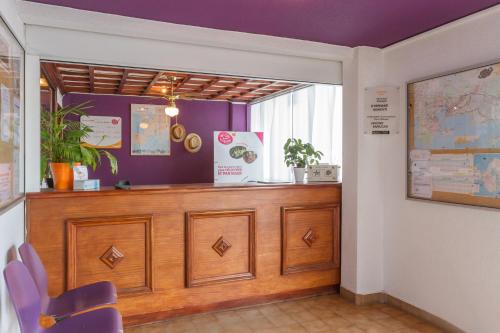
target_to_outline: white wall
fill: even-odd
[[[366,47],[359,47],[354,49],[354,54],[352,60],[344,62],[344,78],[343,165],[342,232],[342,287],[359,294],[377,293],[383,291],[383,204],[380,189],[384,187],[381,178],[380,163],[372,163],[380,156],[379,151],[384,138],[363,135],[363,128],[364,92],[366,88],[380,84],[384,76],[384,61],[381,49]]]
[[[15,257],[17,248],[24,240],[24,203],[21,203],[0,216],[0,271],[2,271],[9,260]],[[1,273],[0,290],[0,332],[5,333],[14,333],[19,331],[18,324],[14,310],[11,305],[2,274]]]
[[[383,151],[378,158],[372,159],[372,163],[381,165],[384,186],[379,190],[384,199],[384,244],[385,250],[384,261],[385,289],[387,293],[428,311],[471,333],[495,333],[500,331],[500,212],[496,210],[405,200],[406,150],[406,132],[398,136],[389,137],[383,144]],[[389,48],[385,50],[386,83],[401,85],[404,100],[405,82],[429,75],[489,61],[500,59],[500,6],[491,9]],[[404,106],[400,112],[405,114]]]
[[[20,203],[3,214],[0,215],[0,270],[2,272],[9,258],[9,251],[14,250],[24,241],[24,203]],[[0,281],[0,333],[14,333],[19,331],[19,329],[15,313],[11,305],[3,278],[3,274],[1,274]],[[24,30],[24,26],[21,20],[17,14],[16,8],[14,0],[2,0],[0,3],[0,14],[10,28],[23,45],[25,41]]]

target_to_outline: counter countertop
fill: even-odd
[[[84,196],[122,195],[123,194],[146,194],[166,192],[194,192],[217,191],[246,190],[277,189],[290,188],[325,187],[342,187],[342,182],[308,182],[303,183],[247,183],[243,184],[227,183],[203,183],[181,184],[147,185],[139,185],[133,186],[128,190],[115,189],[114,187],[102,187],[98,190],[62,190],[44,189],[40,192],[31,192],[26,194],[27,199],[34,198],[48,198],[61,197]]]

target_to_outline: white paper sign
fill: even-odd
[[[0,132],[1,134],[0,139],[5,142],[9,142],[11,137],[11,105],[10,92],[8,87],[2,84],[0,86],[0,123],[1,127]]]
[[[262,180],[263,164],[263,132],[240,132],[214,131],[214,182],[219,183],[245,183],[251,181],[258,181]]]
[[[12,165],[9,163],[0,163],[0,203],[2,203],[8,201],[12,196],[11,179],[12,169]]]
[[[81,141],[86,145],[91,147],[108,149],[121,148],[122,144],[122,120],[120,117],[98,116],[82,116],[80,120],[82,125],[90,127],[93,131]]]
[[[364,128],[364,134],[398,134],[400,126],[400,96],[398,87],[376,87],[365,89],[365,105]]]

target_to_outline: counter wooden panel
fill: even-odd
[[[119,292],[118,308],[122,312],[126,325],[166,318],[171,316],[246,304],[329,290],[340,283],[340,218],[341,184],[222,186],[210,184],[140,187],[127,191],[107,189],[90,192],[45,192],[27,194],[28,239],[38,251],[48,271],[50,295],[56,295],[69,288],[99,280],[111,280],[116,284]]]

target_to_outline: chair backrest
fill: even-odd
[[[20,328],[22,333],[34,333],[41,332],[41,328],[39,325],[39,319],[41,312],[41,300],[36,286],[28,270],[24,264],[18,260],[14,260],[9,263],[4,270],[4,276],[9,294],[18,318]]]
[[[44,266],[41,260],[36,251],[31,244],[27,243],[23,243],[19,248],[19,252],[23,263],[28,269],[35,283],[41,298],[42,308],[42,312],[46,311],[49,304],[50,299],[48,293],[48,279],[46,271]]]

